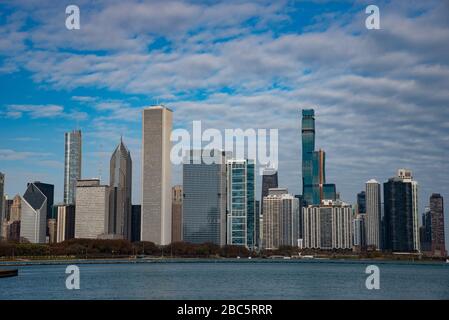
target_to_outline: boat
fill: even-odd
[[[18,276],[18,269],[11,269],[7,270],[0,270],[0,278],[2,278]]]

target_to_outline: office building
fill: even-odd
[[[443,198],[440,194],[434,193],[430,197],[430,202],[431,228],[431,251],[433,256],[445,257],[447,254],[445,247],[445,241],[444,218],[444,203]]]
[[[192,150],[186,154],[183,160],[183,188],[182,219],[183,233],[182,237],[183,241],[193,243],[200,243],[209,242],[222,246],[226,244],[226,209],[227,193],[226,186],[227,182],[226,169],[226,159],[230,155],[223,151],[214,149],[212,150]],[[202,154],[215,160],[212,163],[203,159]]]
[[[260,220],[260,216],[264,217],[263,216],[263,201],[264,197],[268,196],[269,189],[272,188],[278,188],[278,173],[276,169],[272,168],[264,168],[262,178],[262,183],[260,209],[260,213],[257,209],[256,212],[256,245],[259,245],[260,237],[260,226],[258,222]]]
[[[143,121],[142,158],[142,198],[141,237],[143,241],[150,241],[159,245],[166,245],[171,243],[171,239],[172,223],[171,218],[172,214],[171,181],[171,163],[170,158],[171,144],[170,137],[172,129],[172,111],[162,106],[149,107],[144,109],[142,117]]]
[[[140,236],[141,230],[141,205],[132,205],[132,209],[131,230],[131,240],[132,242],[136,242],[141,240],[141,234]]]
[[[227,244],[232,245],[238,245],[245,246],[250,249],[254,249],[255,245],[255,165],[253,160],[233,159],[227,160],[227,208],[228,212],[227,223]]]
[[[358,214],[362,214],[366,213],[366,193],[365,191],[361,191],[361,192],[357,194],[357,208]]]
[[[108,233],[121,236],[125,239],[131,240],[131,232],[132,180],[132,159],[129,151],[121,138],[120,142],[114,151],[110,160],[110,191],[109,222]]]
[[[64,181],[64,204],[75,204],[76,194],[76,186],[77,180],[81,179],[82,159],[82,147],[81,130],[73,130],[75,131],[65,133],[65,148]]]
[[[381,187],[380,183],[373,179],[370,179],[366,184],[366,190],[365,194],[366,200],[366,243],[367,247],[377,250],[381,250],[381,212],[382,208],[381,201]]]
[[[302,114],[302,176],[303,196],[304,200],[307,205],[319,205],[324,200],[336,200],[336,189],[335,184],[326,184],[325,167],[325,153],[323,150],[315,151],[315,115],[313,109],[303,109]]]
[[[365,249],[366,247],[366,214],[361,214],[359,213],[354,217],[353,222],[353,244],[356,251],[361,251]]]
[[[400,169],[397,176],[389,179],[384,185],[384,197],[385,241],[384,249],[389,251],[400,252],[415,252],[420,250],[418,218],[418,199],[417,182],[413,180],[411,171],[404,169]]]
[[[432,246],[432,225],[431,212],[430,208],[426,208],[424,213],[422,215],[422,224],[419,230],[420,230],[420,240],[421,252],[428,254],[431,254]]]
[[[76,212],[75,209],[75,205],[60,204],[55,206],[57,219],[56,242],[61,242],[75,238],[75,216]]]
[[[172,188],[172,242],[178,242],[182,241],[182,216],[183,190],[181,185],[177,185]]]
[[[33,183],[28,183],[26,191],[22,197],[21,202],[21,213],[20,236],[23,241],[33,243],[46,243],[47,215],[47,198],[41,190]]]
[[[105,185],[101,185],[99,179],[85,179],[77,181],[76,196],[75,232],[75,238],[96,239],[102,236],[108,235],[109,220],[109,186]]]

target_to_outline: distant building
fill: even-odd
[[[150,241],[158,245],[167,245],[171,243],[172,222],[171,219],[172,214],[171,183],[171,163],[170,158],[171,144],[170,137],[172,130],[172,111],[162,106],[155,106],[153,107],[145,108],[142,115],[143,125],[142,154],[142,198],[141,237],[143,241]]]
[[[353,235],[353,228],[352,210],[351,206],[341,201],[323,201],[322,206],[308,206],[303,208],[303,236],[304,234],[303,244],[304,248],[309,248],[330,250],[333,249],[352,249]]]
[[[134,242],[141,241],[141,205],[132,205],[132,209],[131,228],[131,241]]]
[[[362,250],[366,248],[366,232],[365,228],[366,224],[366,214],[357,214],[353,220],[353,243],[356,250],[358,251]]]
[[[21,222],[19,221],[10,221],[8,222],[7,233],[7,240],[10,241],[14,241],[19,242],[20,240],[20,228]]]
[[[418,217],[418,195],[417,182],[413,180],[411,171],[404,169],[399,169],[397,177],[391,178],[384,185],[384,198],[385,232],[385,244],[384,249],[389,251],[398,252],[409,252],[420,251]]]
[[[172,188],[172,242],[178,242],[182,241],[182,218],[183,190],[181,185],[177,185]]]
[[[100,179],[84,179],[77,182],[76,195],[75,235],[75,238],[97,239],[99,237],[108,233],[109,219],[109,186],[105,185],[100,185]]]
[[[214,149],[212,150],[191,150],[185,156],[183,162],[183,186],[182,213],[183,241],[193,243],[201,243],[208,242],[223,246],[226,244],[226,199],[227,192],[226,187],[227,180],[226,171],[226,158],[229,156],[223,151]],[[212,161],[206,161],[202,156],[203,154]]]
[[[260,227],[258,221],[260,220],[259,215],[260,214],[263,218],[263,198],[267,196],[270,188],[278,188],[278,173],[276,169],[272,168],[265,168],[263,171],[262,179],[262,183],[260,208],[260,212],[256,210],[256,244],[259,245],[260,231]]]
[[[430,198],[431,229],[431,247],[432,255],[435,256],[445,257],[447,254],[445,247],[445,242],[444,219],[444,206],[443,197],[439,194],[433,193]]]
[[[326,184],[325,167],[325,153],[323,150],[315,151],[315,114],[313,109],[304,109],[302,112],[302,124],[301,128],[302,136],[302,173],[303,197],[307,205],[319,205],[324,200],[337,200],[336,195],[336,189],[335,184]]]
[[[80,130],[73,130],[75,131],[65,133],[65,150],[64,177],[64,204],[75,204],[76,194],[76,186],[77,180],[81,179],[82,161],[82,139]]]
[[[357,194],[357,209],[359,214],[363,214],[366,213],[366,193],[365,191],[361,191],[361,192]]]
[[[382,233],[381,216],[382,212],[381,195],[381,188],[380,183],[373,179],[370,179],[366,184],[366,220],[365,218],[366,226],[366,243],[368,247],[379,250],[381,249],[381,237]]]
[[[255,167],[254,160],[234,159],[227,160],[227,206],[228,210],[227,225],[227,244],[232,245],[239,245],[244,246],[252,250],[255,248],[255,205]]]
[[[11,208],[13,204],[13,199],[9,199],[7,195],[5,195],[4,198],[4,213],[3,218],[8,221],[10,220],[11,210]]]
[[[420,241],[421,251],[425,253],[431,253],[432,247],[432,221],[431,212],[430,208],[426,208],[424,213],[422,215],[422,225],[420,228]]]
[[[57,213],[56,212],[57,219],[56,242],[61,242],[75,238],[75,205],[60,204],[55,206]]]
[[[20,195],[16,195],[13,199],[12,201],[13,201],[10,209],[9,220],[12,221],[20,221],[21,219],[21,199]]]
[[[47,220],[48,235],[49,243],[56,243],[57,241],[57,220],[52,218]]]
[[[272,188],[274,189],[269,189],[269,194],[263,198],[265,212],[263,220],[264,237],[263,242],[263,247],[266,249],[277,249],[281,246],[298,246],[300,223],[299,219],[300,211],[299,200],[292,195],[290,195],[286,189]]]
[[[31,243],[46,243],[47,215],[47,199],[43,192],[33,183],[28,183],[27,189],[22,198],[21,209],[21,215],[20,238]]]
[[[3,224],[6,219],[4,215],[4,188],[5,178],[4,174],[0,172],[0,241],[2,238],[6,238],[7,234],[3,234]]]
[[[108,233],[110,234],[121,235],[124,239],[131,240],[131,231],[132,181],[132,161],[130,153],[121,138],[120,142],[113,153],[110,160],[110,191],[109,222]]]

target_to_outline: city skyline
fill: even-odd
[[[62,201],[64,132],[80,128],[83,133],[83,178],[98,177],[107,184],[109,158],[121,133],[133,156],[133,204],[141,203],[140,117],[141,107],[161,102],[174,110],[174,127],[190,128],[191,120],[205,119],[208,127],[221,129],[239,127],[245,128],[251,118],[251,126],[280,128],[280,159],[279,182],[293,194],[301,194],[299,109],[314,108],[320,120],[317,124],[317,149],[326,150],[326,179],[335,183],[343,200],[354,203],[357,194],[372,177],[382,184],[400,168],[410,168],[420,185],[419,214],[423,213],[431,193],[440,193],[444,198],[449,195],[447,163],[447,103],[449,25],[443,14],[446,4],[431,2],[409,6],[379,1],[382,17],[382,30],[377,34],[364,29],[363,5],[341,4],[325,9],[318,4],[299,4],[292,9],[285,4],[270,5],[266,3],[247,5],[232,3],[212,6],[202,21],[197,15],[204,5],[183,2],[185,22],[175,35],[163,26],[174,17],[162,14],[150,27],[143,23],[132,3],[127,15],[146,36],[139,38],[123,30],[115,19],[107,28],[95,16],[106,16],[107,10],[120,10],[117,6],[104,4],[93,10],[85,2],[80,4],[83,13],[82,39],[62,28],[49,16],[64,7],[43,1],[40,5],[49,13],[43,15],[29,3],[19,1],[0,5],[8,19],[0,23],[17,32],[2,33],[4,41],[0,45],[0,82],[4,88],[0,102],[0,120],[3,138],[0,145],[0,171],[6,174],[5,192],[10,198],[23,193],[27,182],[39,181],[55,184],[55,202]],[[241,57],[232,54],[235,48],[250,54],[251,61],[260,61],[254,69]],[[174,166],[171,185],[180,184],[182,166]],[[172,85],[164,72],[152,73],[158,66],[174,74]],[[106,30],[115,36],[109,43],[98,41]],[[36,28],[29,28],[21,14],[36,19]],[[257,35],[248,31],[245,24],[255,27],[251,19],[259,20]],[[214,9],[231,20],[212,19]],[[192,31],[195,36],[185,42],[186,31]],[[260,195],[261,176],[257,176],[257,195]],[[31,49],[25,40],[30,40],[41,52]],[[340,43],[349,43],[347,51],[340,48]],[[203,25],[209,25],[209,33],[200,30]],[[66,46],[79,52],[62,52]],[[111,69],[98,69],[110,62]],[[69,69],[78,67],[76,77]],[[422,51],[422,42],[431,50]],[[97,54],[93,49],[103,50],[105,54]],[[147,14],[154,11],[149,3]],[[86,62],[86,66],[79,66],[80,60]],[[446,222],[449,212],[446,201]]]

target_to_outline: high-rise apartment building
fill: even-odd
[[[227,208],[228,212],[227,221],[227,244],[232,245],[240,245],[245,246],[250,249],[254,249],[255,245],[255,165],[253,160],[239,159],[231,159],[227,161]]]
[[[106,185],[100,185],[100,179],[84,179],[77,182],[76,195],[75,234],[75,238],[95,239],[108,234],[109,222],[109,204],[110,200],[109,196],[110,187]]]
[[[182,241],[182,215],[183,193],[183,189],[181,185],[177,185],[172,188],[172,242],[178,242]]]
[[[420,251],[418,217],[418,195],[417,182],[413,180],[411,171],[404,169],[400,169],[397,176],[389,179],[384,185],[384,206],[385,240],[384,250],[392,251],[407,252]]]
[[[170,137],[172,129],[172,111],[162,106],[144,108],[142,116],[143,123],[142,156],[142,206],[141,229],[141,237],[143,241],[150,241],[159,245],[166,245],[171,243],[172,218],[171,177],[171,167],[170,154],[171,144]]]
[[[315,115],[313,109],[306,109],[302,111],[302,176],[303,196],[304,200],[307,205],[319,205],[324,200],[336,200],[336,189],[335,184],[326,184],[325,167],[325,153],[323,150],[315,151]]]
[[[305,248],[323,249],[327,250],[334,249],[352,249],[353,241],[353,215],[351,206],[341,201],[333,201],[329,200],[323,202],[321,206],[308,206],[303,208],[303,244]]]
[[[130,153],[121,138],[120,142],[114,151],[110,160],[110,191],[109,222],[108,233],[121,236],[125,239],[130,240],[131,236],[132,184],[132,161]]]
[[[373,179],[366,182],[366,189],[365,193],[366,201],[366,242],[367,246],[373,249],[380,250],[381,248],[381,188],[380,183]]]
[[[430,196],[430,202],[431,228],[431,251],[433,256],[438,256],[443,257],[447,255],[445,247],[445,242],[444,219],[444,203],[443,198],[440,194],[434,193]]]
[[[65,153],[64,176],[64,204],[75,204],[76,194],[76,186],[77,180],[81,179],[81,175],[82,151],[82,147],[81,130],[73,130],[75,131],[65,133]]]
[[[227,190],[226,160],[230,155],[223,151],[214,149],[210,150],[192,150],[185,155],[183,162],[183,196],[182,210],[183,242],[199,243],[210,242],[222,246],[226,244],[226,212]],[[206,161],[202,156],[203,154],[214,161]]]

